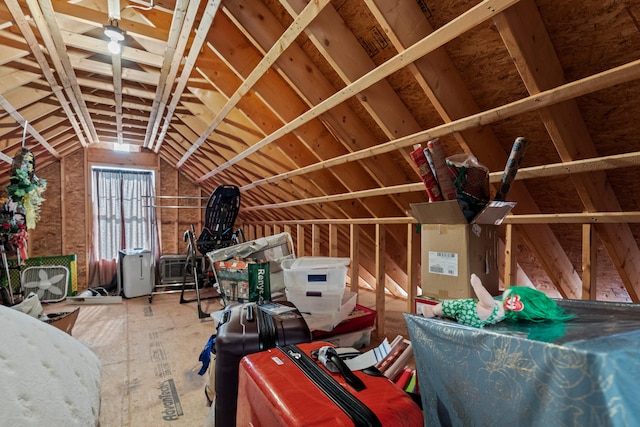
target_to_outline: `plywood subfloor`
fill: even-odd
[[[129,426],[133,427],[180,426],[204,426],[209,410],[204,393],[204,389],[208,376],[197,375],[201,365],[198,358],[209,337],[215,330],[211,319],[198,320],[196,303],[179,304],[179,293],[155,295],[151,304],[147,297],[124,299],[122,304],[95,305],[82,305],[72,335],[92,350],[102,362],[102,387],[100,423],[101,427]],[[408,337],[402,313],[406,308],[406,300],[388,299],[386,303],[386,314],[385,335],[392,340],[398,333]],[[361,291],[358,302],[368,307],[375,308],[375,296],[372,292]],[[221,308],[217,300],[203,301],[203,309],[208,312]],[[69,311],[72,306],[61,303],[47,307],[47,311]],[[372,346],[381,341],[383,337],[378,337],[372,334]]]

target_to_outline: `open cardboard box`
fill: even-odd
[[[471,273],[478,275],[489,292],[493,295],[499,294],[498,256],[498,226],[515,205],[515,202],[491,202],[469,222],[465,218],[456,200],[412,204],[409,212],[421,225],[421,272],[422,294],[433,298],[446,299],[476,298],[469,282]]]

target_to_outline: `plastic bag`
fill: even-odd
[[[476,157],[466,154],[458,154],[447,157],[446,164],[453,179],[459,203],[467,220],[470,220],[478,214],[490,200],[489,169],[478,161]]]

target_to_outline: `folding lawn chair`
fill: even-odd
[[[201,309],[201,299],[219,298],[220,294],[205,298],[200,297],[200,289],[212,284],[216,281],[210,268],[205,268],[205,262],[201,262],[202,258],[197,255],[198,250],[203,256],[213,250],[223,248],[239,243],[239,236],[243,236],[240,229],[233,231],[233,226],[238,214],[240,205],[240,192],[237,186],[223,184],[217,187],[211,195],[208,200],[205,212],[205,223],[202,231],[196,240],[193,224],[184,234],[184,238],[187,243],[187,255],[180,300],[180,304],[190,302],[197,301],[199,318],[205,318],[210,315]],[[195,287],[196,299],[184,299],[184,292],[190,282]]]

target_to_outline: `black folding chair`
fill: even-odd
[[[233,228],[236,219],[240,208],[240,192],[237,186],[223,184],[217,187],[211,195],[208,200],[205,212],[205,224],[201,233],[196,242],[198,250],[203,255],[213,250],[223,248],[229,246],[234,243],[234,238],[235,234]]]
[[[208,200],[205,212],[205,223],[203,229],[196,240],[193,224],[184,234],[184,238],[187,243],[187,257],[184,273],[180,303],[184,303],[198,301],[198,318],[205,318],[210,315],[201,309],[201,299],[219,298],[220,294],[205,298],[200,297],[200,289],[215,283],[215,277],[212,271],[212,266],[205,267],[207,262],[206,254],[214,250],[227,247],[240,242],[240,236],[244,240],[241,229],[234,230],[233,227],[239,211],[240,203],[240,192],[237,186],[223,184],[217,187],[211,195]],[[183,293],[190,283],[195,287],[196,299],[186,300]],[[198,256],[197,251],[201,253],[204,258]]]

